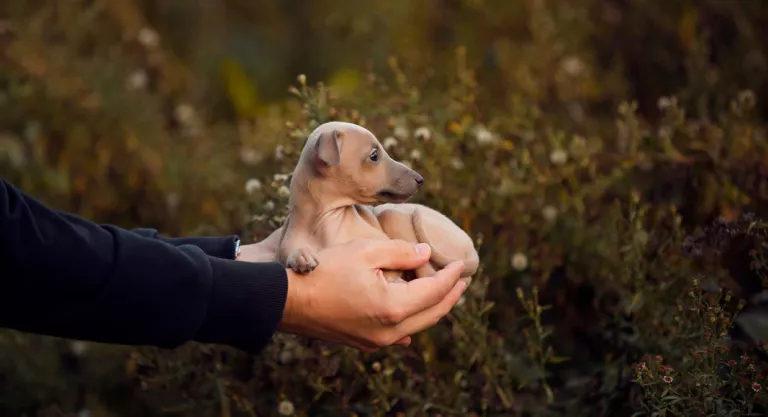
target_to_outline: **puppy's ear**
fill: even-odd
[[[318,168],[322,168],[335,166],[340,163],[340,140],[342,133],[336,129],[331,130],[333,131],[321,133],[315,144],[315,163]]]

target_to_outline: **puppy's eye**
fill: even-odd
[[[375,148],[371,153],[369,157],[371,161],[375,162],[379,159],[379,155],[377,150]]]

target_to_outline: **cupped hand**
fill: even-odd
[[[418,245],[396,240],[361,240],[320,250],[317,254],[320,265],[308,275],[297,274],[288,268],[288,297],[283,317],[278,330],[343,344],[369,352],[395,344],[407,346],[411,341],[410,336],[433,326],[455,306],[468,285],[468,279],[459,277],[464,267],[462,261],[450,264],[431,277],[418,278],[409,282],[393,282],[384,277],[381,269],[400,270],[412,270],[426,263],[431,255],[429,245]]]

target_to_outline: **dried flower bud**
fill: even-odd
[[[247,180],[245,186],[246,193],[251,194],[252,194],[262,189],[262,184],[260,180],[255,178]]]
[[[543,218],[548,221],[553,221],[557,218],[558,214],[558,211],[556,207],[549,205],[548,205],[543,208],[541,213]]]
[[[145,27],[140,30],[137,36],[138,41],[146,47],[151,48],[157,47],[159,44],[159,36],[156,31],[150,28]]]
[[[417,139],[428,140],[431,138],[431,131],[426,127],[419,127],[414,133],[414,135]]]
[[[520,271],[525,270],[528,265],[528,259],[526,255],[522,253],[515,253],[511,260],[511,265],[515,270]]]
[[[658,101],[657,105],[660,110],[666,110],[672,106],[673,104],[672,100],[668,97],[660,97]]]
[[[394,148],[398,145],[398,140],[391,136],[385,138],[382,142],[382,146],[388,151]]]
[[[754,107],[756,103],[756,98],[754,92],[750,90],[746,90],[739,93],[738,99],[740,104],[746,108],[750,109]]]
[[[568,155],[566,151],[561,149],[555,149],[550,155],[550,161],[555,165],[562,165],[566,163],[568,158]]]
[[[135,71],[129,75],[126,81],[126,88],[133,91],[140,90],[144,89],[148,83],[149,79],[146,72],[142,69]]]
[[[284,400],[279,403],[278,407],[278,411],[280,415],[287,416],[293,415],[295,411],[295,407],[293,403],[287,400]]]
[[[409,134],[408,129],[401,125],[397,126],[396,126],[393,132],[394,136],[397,138],[402,140],[408,138]]]

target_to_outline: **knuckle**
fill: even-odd
[[[405,311],[401,308],[391,308],[385,312],[384,317],[388,324],[396,324],[402,322],[405,318]]]
[[[400,307],[393,303],[389,302],[382,305],[379,310],[379,316],[381,321],[386,325],[394,325],[402,322],[405,318],[406,313],[404,309]]]

